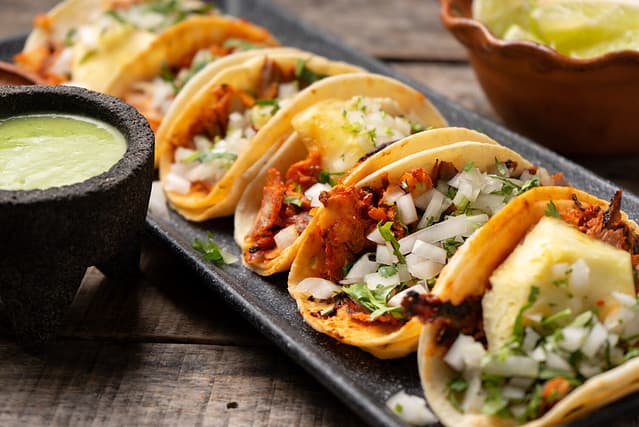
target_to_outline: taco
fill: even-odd
[[[380,358],[397,358],[416,350],[421,325],[417,319],[409,319],[400,305],[403,298],[409,291],[426,294],[448,260],[471,234],[514,197],[538,185],[552,183],[561,177],[550,177],[544,169],[536,168],[518,154],[503,146],[463,140],[407,155],[385,166],[353,185],[339,185],[320,197],[324,207],[320,208],[306,230],[288,279],[289,290],[306,322],[315,329],[345,343],[359,347]],[[412,138],[429,138],[429,133],[425,132]],[[374,155],[365,162],[380,163]]]
[[[264,276],[287,270],[296,254],[301,234],[319,205],[319,194],[354,166],[360,158],[393,142],[430,127],[438,128],[447,125],[441,115],[421,93],[396,80],[374,74],[360,75],[352,74],[332,78],[319,84],[298,98],[299,102],[286,118],[281,118],[281,137],[287,139],[245,190],[236,210],[234,236],[243,251],[243,265]]]
[[[182,110],[174,115],[165,125],[168,129],[157,142],[160,178],[168,200],[179,213],[189,220],[200,221],[232,214],[243,190],[267,158],[266,153],[274,151],[285,139],[279,131],[281,125],[278,117],[286,116],[289,106],[293,106],[299,92],[316,81],[335,74],[360,71],[358,67],[301,52],[279,52],[252,58],[239,65],[228,68],[219,73],[185,103]]]
[[[35,19],[35,28],[28,38],[23,51],[14,57],[16,64],[33,72],[50,84],[69,82],[103,92],[114,80],[123,66],[136,58],[138,54],[154,43],[173,47],[176,43],[191,46],[198,40],[218,37],[229,27],[243,39],[262,41],[269,36],[265,30],[236,19],[233,24],[222,24],[222,30],[217,29],[216,12],[209,3],[192,0],[153,0],[149,1],[133,0],[68,0],[59,4],[48,13]],[[191,53],[181,45],[176,51],[187,55]],[[158,37],[163,40],[179,40],[172,45],[169,41],[155,42]]]
[[[157,131],[164,117],[168,112],[174,100],[192,78],[210,64],[216,63],[205,72],[206,80],[197,80],[201,84],[213,78],[215,73],[232,66],[240,64],[251,57],[266,54],[260,49],[278,44],[267,31],[245,21],[226,16],[212,16],[194,17],[181,25],[160,35],[146,48],[121,67],[104,90],[105,93],[121,98],[144,115],[153,130]],[[191,85],[185,96],[187,99],[202,86]],[[236,56],[236,52],[247,52]],[[225,61],[217,60],[224,57]]]
[[[514,200],[471,238],[442,272],[430,296],[411,295],[403,302],[409,312],[427,322],[420,338],[418,356],[421,379],[428,402],[443,424],[451,426],[508,426],[512,425],[543,426],[567,423],[639,388],[639,359],[635,359],[639,329],[637,294],[637,267],[639,263],[639,228],[620,210],[621,192],[617,192],[610,204],[582,191],[566,187],[543,187],[533,189]]]

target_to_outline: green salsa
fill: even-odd
[[[97,120],[80,116],[61,114],[34,114],[11,117],[0,121],[0,190],[20,190],[43,189],[81,182],[106,171],[123,157],[127,147],[125,137],[112,126]]]

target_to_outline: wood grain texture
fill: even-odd
[[[353,0],[348,1],[304,0],[273,0],[273,3],[332,34],[347,43],[372,55],[386,60],[399,59],[415,61],[423,60],[434,61],[466,61],[465,51],[444,28],[439,19],[439,0],[407,0],[385,1]]]
[[[0,338],[0,426],[78,425],[111,426],[129,425],[148,426],[192,425],[197,426],[281,426],[288,425],[313,426],[364,425],[353,414],[278,351],[270,348],[198,345],[188,344],[157,344],[62,341],[50,346],[44,356],[27,354],[11,342]]]

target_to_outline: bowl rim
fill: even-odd
[[[32,97],[39,101],[44,100],[39,106],[27,108],[16,114],[64,113],[87,116],[107,123],[113,126],[123,134],[127,142],[127,149],[120,159],[106,171],[80,182],[43,189],[17,190],[0,189],[0,204],[27,204],[60,200],[76,200],[92,194],[110,191],[128,179],[131,175],[144,168],[149,158],[152,164],[154,148],[154,134],[145,118],[133,107],[114,97],[79,87],[60,85],[56,86],[40,85],[23,85],[19,86],[0,86],[0,104],[10,102],[11,98]],[[67,98],[69,102],[80,102],[82,107],[92,103],[97,111],[104,111],[104,116],[99,117],[93,112],[68,108],[59,98]],[[12,116],[0,114],[0,118]]]
[[[597,57],[583,59],[566,56],[547,46],[530,41],[506,41],[498,38],[481,22],[472,18],[455,15],[453,11],[453,5],[458,0],[440,0],[440,18],[444,25],[453,33],[462,30],[473,30],[481,34],[486,45],[495,50],[500,49],[506,52],[516,52],[539,56],[559,68],[583,71],[616,65],[633,64],[639,64],[639,50],[629,50],[613,51]],[[462,42],[468,49],[472,50],[467,44]],[[473,0],[469,0],[471,4]]]

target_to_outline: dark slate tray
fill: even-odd
[[[410,394],[422,396],[415,355],[392,361],[381,361],[359,350],[336,342],[314,331],[304,323],[286,289],[286,274],[263,278],[238,265],[218,267],[203,261],[191,245],[195,238],[205,238],[207,231],[212,231],[217,242],[239,256],[240,252],[232,239],[233,219],[214,220],[199,224],[187,222],[172,211],[167,219],[148,214],[146,228],[148,233],[164,242],[171,251],[202,278],[196,285],[210,288],[214,295],[225,301],[367,422],[374,426],[405,426],[384,404],[390,396],[403,389]],[[264,0],[229,0],[216,2],[230,14],[246,18],[270,29],[283,44],[294,46],[331,58],[351,62],[374,72],[388,75],[403,81],[422,91],[436,106],[452,125],[478,129],[517,151],[532,162],[553,171],[562,171],[571,184],[608,200],[616,189],[611,183],[570,161],[510,131],[463,108],[430,89],[415,83],[399,74],[380,62],[346,45],[339,40],[301,21],[296,17]],[[633,425],[631,414],[639,408],[639,394],[634,394],[602,409],[573,425],[578,426],[596,426],[604,423]],[[21,49],[24,40],[23,36],[0,41],[0,60],[10,60],[13,54]],[[639,219],[639,198],[627,193],[624,197],[624,208],[632,219]]]

